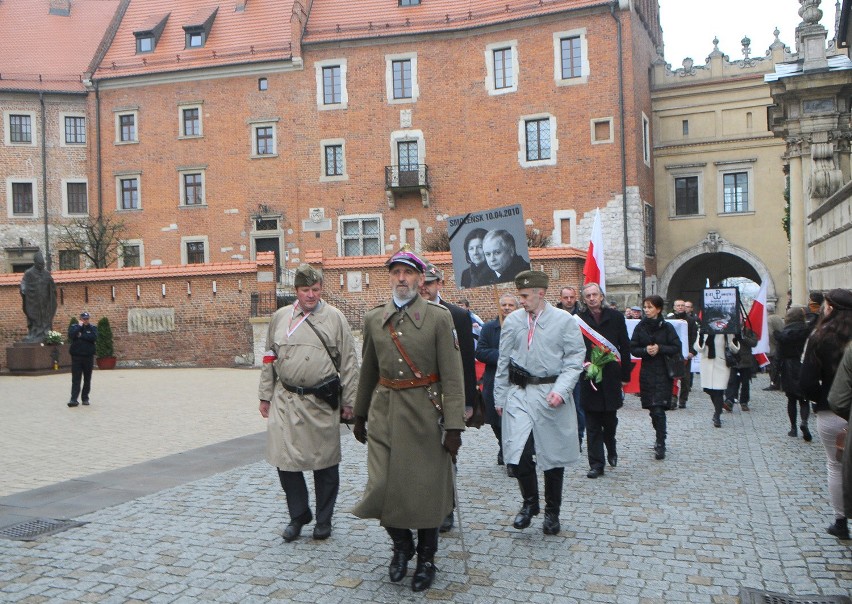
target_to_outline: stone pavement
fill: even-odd
[[[464,573],[462,542],[457,528],[442,538],[437,563],[440,572],[432,590],[413,595],[407,580],[395,585],[388,582],[389,539],[376,522],[358,519],[347,512],[360,496],[365,480],[365,449],[343,428],[342,482],[332,538],[322,542],[310,540],[311,524],[298,542],[284,543],[279,534],[287,522],[286,506],[274,470],[261,460],[262,439],[255,401],[257,372],[249,370],[125,370],[112,375],[97,371],[92,408],[65,409],[66,374],[61,388],[50,383],[63,377],[32,378],[15,396],[31,395],[29,405],[8,396],[12,377],[0,377],[3,475],[15,470],[18,484],[4,476],[0,512],[26,500],[36,482],[28,482],[33,474],[55,484],[43,488],[55,494],[68,486],[100,482],[82,473],[109,470],[117,481],[125,471],[140,478],[164,455],[172,468],[187,459],[187,481],[161,490],[148,484],[150,493],[75,517],[86,525],[26,542],[0,539],[0,602],[310,602],[314,603],[447,601],[463,603],[519,602],[736,603],[742,586],[795,595],[849,595],[852,590],[852,547],[824,533],[832,517],[825,488],[825,457],[821,445],[787,437],[786,405],[782,394],[763,392],[764,375],[753,382],[752,412],[724,414],[722,429],[712,428],[710,399],[695,389],[687,409],[669,412],[669,451],[664,462],[653,461],[651,421],[632,396],[619,415],[619,465],[597,480],[587,480],[585,460],[566,470],[561,535],[543,536],[540,516],[523,532],[510,528],[519,503],[516,483],[495,463],[496,445],[489,429],[467,431],[460,457],[458,483],[469,574]],[[211,458],[207,473],[217,470],[213,458],[230,458],[233,468],[207,475],[196,467],[198,458]],[[119,398],[105,398],[110,382],[124,380],[131,406]],[[91,467],[83,444],[100,447]],[[218,439],[227,441],[229,453],[222,456]],[[97,414],[112,414],[110,421],[92,419]]]

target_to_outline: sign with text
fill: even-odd
[[[478,287],[499,283],[512,282],[517,274],[530,268],[525,225],[520,204],[506,207],[465,214],[448,218],[448,232],[456,285],[460,288]]]
[[[741,330],[739,307],[740,309],[739,288],[709,288],[703,290],[701,326],[708,332],[716,334],[739,334]]]

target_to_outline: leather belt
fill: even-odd
[[[438,382],[440,378],[438,374],[430,374],[420,378],[400,379],[392,379],[384,377],[379,377],[379,384],[388,388],[395,390],[401,390],[427,386],[430,384]]]
[[[526,383],[529,385],[549,384],[557,382],[558,376],[551,376],[541,377],[531,376],[526,378]]]
[[[292,386],[288,384],[282,382],[283,387],[288,391],[297,394],[301,396],[310,395],[316,395],[320,389],[316,387],[306,387]]]

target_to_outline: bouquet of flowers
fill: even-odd
[[[590,361],[584,363],[585,373],[585,377],[589,379],[593,388],[596,389],[594,385],[602,381],[604,366],[611,362],[616,360],[615,354],[606,347],[598,345],[592,348]]]
[[[56,344],[60,345],[63,344],[63,337],[61,333],[57,331],[51,331],[53,330],[47,332],[44,341],[45,344]]]

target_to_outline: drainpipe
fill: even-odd
[[[97,191],[98,217],[100,220],[103,210],[102,185],[102,162],[101,139],[101,123],[99,89],[99,83],[94,81],[96,105],[96,145],[97,179]]]
[[[43,201],[44,227],[45,247],[44,253],[47,271],[50,271],[52,264],[50,251],[49,234],[48,200],[47,189],[47,165],[46,142],[45,138],[46,130],[46,109],[44,99],[43,92],[39,92],[39,99],[41,110],[41,128],[40,126],[41,137],[42,186],[41,186]]]
[[[616,24],[617,34],[618,72],[619,95],[620,151],[621,181],[624,246],[624,265],[627,270],[640,273],[640,297],[645,295],[645,267],[635,267],[630,264],[628,234],[627,176],[626,171],[625,108],[623,61],[623,45],[622,22],[615,12],[619,0],[614,0],[610,5],[610,13]]]

